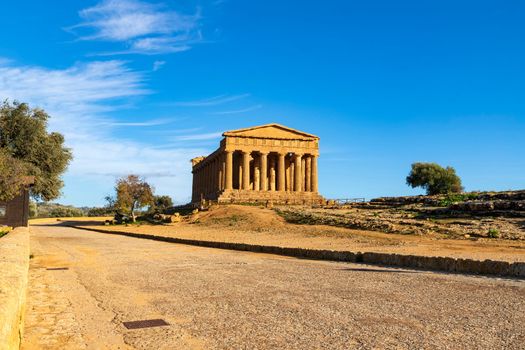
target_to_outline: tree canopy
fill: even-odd
[[[460,193],[463,189],[461,180],[453,167],[448,167],[444,168],[435,163],[414,163],[411,167],[411,171],[406,179],[406,183],[413,188],[418,187],[425,188],[428,195],[444,194],[451,193]]]
[[[155,197],[154,195],[154,200],[153,209],[156,209],[162,211],[169,208],[173,206],[173,201],[171,197],[167,195],[156,195]]]
[[[10,156],[6,150],[0,148],[0,201],[7,201],[20,194],[21,191],[26,184],[25,177],[21,175],[28,173],[26,164]]]
[[[115,188],[116,192],[115,207],[129,214],[134,222],[136,221],[135,211],[143,207],[154,204],[153,188],[142,178],[137,175],[128,175],[128,176],[118,179]]]
[[[63,184],[61,177],[72,158],[71,150],[64,146],[64,136],[56,132],[47,133],[47,124],[49,116],[43,109],[31,109],[27,104],[16,102],[10,103],[6,100],[0,107],[0,148],[4,153],[4,157],[10,157],[23,162],[25,166],[17,168],[17,172],[25,170],[17,176],[29,175],[34,176],[34,184],[30,191],[33,198],[48,201],[58,198]]]

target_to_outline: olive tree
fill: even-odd
[[[151,205],[154,203],[153,189],[145,180],[137,175],[128,175],[128,176],[118,179],[115,186],[116,194],[116,198],[114,204],[115,208],[119,209],[129,214],[134,223],[136,219],[135,211],[146,206]]]
[[[154,196],[154,202],[151,208],[151,210],[158,210],[162,212],[163,211],[173,206],[173,201],[171,197],[167,195],[158,195]]]
[[[10,157],[23,162],[24,166],[17,167],[18,177],[29,175],[34,177],[34,183],[31,189],[31,195],[34,199],[48,201],[58,198],[63,184],[61,177],[72,158],[71,150],[64,146],[64,137],[60,133],[54,132],[47,133],[47,123],[50,116],[42,109],[31,109],[27,104],[16,102],[10,103],[6,100],[0,107],[0,148]]]
[[[461,180],[457,175],[455,169],[451,167],[444,168],[435,163],[413,163],[410,172],[406,179],[406,183],[413,188],[417,187],[421,187],[425,189],[428,195],[444,194],[451,193],[460,193],[463,189]]]

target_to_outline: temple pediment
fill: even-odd
[[[229,131],[223,133],[223,136],[230,137],[238,137],[261,138],[275,139],[298,140],[315,140],[319,139],[317,136],[303,132],[290,128],[277,124],[269,124],[265,125],[248,128]]]

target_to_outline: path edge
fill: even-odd
[[[9,350],[14,349],[19,349],[21,344],[23,333],[28,284],[29,264],[30,254],[29,231],[28,227],[18,227],[0,239],[0,348]]]
[[[308,259],[360,263],[392,267],[398,267],[454,273],[510,277],[525,279],[525,262],[512,262],[493,260],[477,260],[447,257],[431,256],[406,255],[391,253],[363,252],[341,251],[259,245],[232,242],[206,241],[137,233],[90,228],[74,225],[61,225],[68,227],[101,233],[120,235],[137,238],[204,247],[269,254]]]

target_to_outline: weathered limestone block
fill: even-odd
[[[171,223],[176,223],[181,222],[181,217],[179,213],[177,212],[170,216]]]
[[[30,252],[29,247],[29,229],[25,227],[19,227],[0,239],[0,344],[0,349],[19,349],[22,334],[28,281],[29,256]]]

